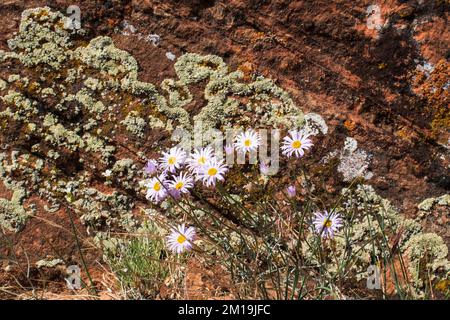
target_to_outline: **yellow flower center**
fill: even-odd
[[[300,148],[302,145],[302,144],[299,140],[295,140],[292,144],[292,147],[296,149]]]
[[[154,187],[153,187],[155,191],[159,191],[161,188],[161,184],[158,182],[157,181],[154,185]]]
[[[251,143],[250,139],[246,139],[244,142],[244,144],[247,148],[248,147],[252,144]]]
[[[180,244],[182,244],[187,240],[186,237],[180,234],[177,238],[177,242]]]
[[[198,163],[202,165],[205,164],[206,160],[207,159],[203,156],[202,156],[198,159]]]
[[[330,228],[332,225],[332,221],[330,219],[326,219],[323,224],[325,226],[323,227]]]
[[[168,158],[168,164],[170,165],[174,165],[176,161],[176,157],[172,156]]]
[[[214,176],[216,175],[218,171],[217,169],[213,167],[213,168],[208,169],[207,173],[208,173],[209,176]]]
[[[183,187],[184,183],[181,181],[180,181],[175,185],[175,189],[179,190]]]

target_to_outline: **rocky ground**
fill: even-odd
[[[306,114],[318,114],[326,121],[328,131],[317,151],[317,161],[334,151],[343,149],[345,140],[349,137],[357,141],[358,155],[363,155],[365,179],[382,196],[390,200],[405,217],[416,218],[420,213],[419,204],[427,199],[448,194],[450,189],[450,115],[449,108],[450,58],[449,2],[445,0],[427,1],[379,1],[382,27],[378,29],[367,28],[367,9],[374,1],[267,1],[263,0],[201,1],[79,1],[82,27],[87,32],[75,40],[81,46],[97,36],[110,36],[117,48],[127,51],[138,62],[138,80],[158,85],[164,79],[177,77],[174,67],[174,60],[186,52],[220,56],[232,70],[242,70],[247,78],[252,74],[259,74],[271,79],[289,93],[296,105]],[[103,298],[112,297],[107,291],[110,282],[100,264],[101,254],[94,246],[89,228],[76,212],[64,205],[49,212],[43,208],[49,205],[44,193],[28,195],[24,205],[27,209],[33,204],[33,215],[17,233],[8,231],[1,243],[0,254],[5,257],[0,275],[0,287],[5,287],[0,296],[11,297],[8,287],[15,282],[24,288],[19,294],[27,295],[32,286],[46,292],[71,295],[64,290],[63,273],[54,268],[36,267],[36,261],[60,258],[67,264],[80,261],[79,247],[74,240],[75,229],[94,282],[104,289]],[[28,8],[46,6],[63,13],[74,1],[28,1],[2,0],[0,4],[1,27],[0,36],[0,50],[10,51],[7,40],[13,38],[18,31],[22,12]],[[91,176],[89,184],[106,194],[113,190],[120,190],[139,204],[143,198],[128,189],[122,181],[105,188],[100,172],[107,166],[93,166],[99,159],[95,156],[87,156],[83,166],[74,164],[75,158],[52,160],[60,175],[71,177],[82,173]],[[146,132],[146,137],[140,140],[123,131],[114,136],[112,143],[124,158],[137,158],[138,150],[151,155],[153,142],[159,139],[166,144],[166,137],[157,131]],[[225,279],[213,279],[214,270],[207,273],[194,260],[187,283],[191,286],[194,298],[215,297],[217,286],[228,292]],[[450,242],[449,213],[448,205],[440,204],[429,208],[432,212],[424,222],[426,230],[438,233],[449,246]],[[18,128],[9,128],[0,140],[4,151],[28,149],[30,145],[18,143],[20,136],[11,137]],[[346,186],[345,175],[352,175],[344,170],[335,170],[328,181],[329,193]],[[200,97],[184,107],[191,114],[198,114],[205,101]],[[7,74],[20,73],[13,64],[4,64],[0,70],[0,76],[6,81]],[[0,197],[9,200],[14,195],[11,190],[0,183]],[[198,98],[200,90],[194,86],[191,93]],[[171,297],[171,293],[162,289],[162,297]],[[44,103],[56,105],[49,97]],[[144,164],[141,159],[136,161],[139,168]],[[134,104],[124,99],[119,104]],[[49,154],[41,151],[40,156],[45,158]],[[11,265],[12,258],[19,263]],[[37,77],[30,72],[29,78]]]

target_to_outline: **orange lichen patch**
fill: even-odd
[[[36,82],[32,82],[32,83],[28,85],[27,90],[28,93],[33,94],[37,93],[37,91],[39,88],[40,87],[38,83]]]
[[[117,25],[118,23],[116,19],[108,18],[106,21],[106,22],[109,27],[113,27]]]
[[[261,32],[258,32],[252,29],[248,28],[241,28],[236,31],[236,35],[245,39],[249,42],[253,44],[266,38],[266,37],[265,33]]]
[[[378,69],[380,69],[381,70],[386,68],[387,66],[387,64],[383,62],[378,64]]]
[[[448,105],[442,107],[438,109],[431,124],[432,133],[437,137],[439,137],[439,133],[442,132],[448,131],[450,128],[450,109]]]
[[[244,73],[244,80],[247,81],[251,80],[251,76],[254,71],[254,67],[252,63],[247,61],[240,65],[239,64],[238,70]]]
[[[440,139],[445,143],[448,138],[448,130],[450,127],[450,94],[448,89],[450,84],[450,63],[442,58],[435,66],[432,72],[427,75],[423,70],[417,70],[412,84],[413,89],[415,93],[425,98],[428,102],[424,111],[432,116],[430,125],[432,134],[435,138]]]
[[[445,279],[440,281],[435,285],[435,288],[444,294],[448,294],[450,290],[450,280]]]
[[[410,141],[410,143],[413,139],[417,138],[417,134],[410,128],[406,126],[403,127],[395,132],[395,135],[399,137],[404,140]]]
[[[46,17],[50,16],[49,15],[49,12],[45,10],[41,10],[35,13],[33,13],[33,16],[38,19],[36,20],[41,20],[41,18]]]
[[[64,22],[62,21],[58,21],[56,24],[56,26],[60,29],[64,29],[65,27]]]
[[[345,120],[344,124],[345,128],[349,131],[353,131],[356,127],[356,123],[353,121],[349,119]]]
[[[264,32],[256,32],[254,35],[253,41],[255,42],[259,40],[261,40],[265,38],[265,36]]]

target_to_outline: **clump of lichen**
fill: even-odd
[[[20,202],[18,198],[18,191],[15,191],[12,200],[8,200],[6,199],[0,198],[0,225],[10,231],[16,232],[20,230],[24,225],[27,219],[28,219],[28,215],[26,211]]]
[[[58,258],[50,259],[52,258],[48,258],[46,259],[42,259],[36,262],[35,264],[37,268],[53,268],[59,265],[64,264],[64,261]]]
[[[12,232],[20,231],[24,226],[30,215],[33,212],[34,208],[27,209],[23,206],[27,193],[22,182],[17,182],[11,179],[11,175],[16,169],[24,168],[25,170],[25,174],[32,174],[31,170],[26,170],[26,167],[20,164],[19,161],[18,153],[13,153],[11,158],[13,163],[9,165],[6,162],[6,154],[2,153],[0,156],[0,180],[1,178],[6,188],[12,190],[12,195],[11,199],[0,198],[0,226]],[[22,160],[28,160],[28,158],[22,158]]]
[[[146,126],[146,122],[143,118],[139,117],[137,112],[135,111],[131,111],[127,116],[121,123],[126,126],[126,128],[129,132],[138,137],[143,138],[144,136],[144,130]]]
[[[323,160],[323,162],[327,163],[333,158],[338,158],[339,162],[337,170],[342,176],[344,181],[348,182],[358,178],[370,179],[373,175],[369,170],[370,162],[372,157],[367,152],[363,150],[358,148],[358,142],[353,138],[347,137],[345,141],[342,149],[338,151],[334,151],[327,155]]]
[[[436,197],[428,198],[424,200],[418,205],[418,209],[422,211],[430,211],[435,205],[446,206],[450,206],[450,194],[446,194],[439,197]]]
[[[436,279],[450,279],[450,263],[447,259],[448,253],[448,249],[442,238],[433,233],[421,233],[413,236],[406,244],[407,249],[406,252],[409,262],[409,271],[412,277],[414,288],[416,289],[415,294],[420,297],[424,294],[423,289],[427,286],[434,286],[436,282]]]

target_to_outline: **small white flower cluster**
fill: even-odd
[[[305,154],[305,150],[310,149],[313,145],[313,144],[310,138],[310,134],[307,133],[303,130],[291,130],[288,135],[284,137],[281,149],[284,156],[290,157],[294,156],[297,157],[301,157]],[[243,133],[239,134],[236,139],[234,146],[238,152],[246,153],[255,151],[261,144],[261,139],[260,135],[252,130],[248,130]]]
[[[179,199],[182,194],[189,194],[189,189],[193,188],[196,182],[202,182],[205,187],[215,187],[217,181],[224,181],[228,168],[222,159],[215,157],[212,147],[199,148],[189,155],[183,150],[177,147],[172,148],[162,154],[158,161],[149,159],[144,169],[148,175],[153,176],[145,185],[147,189],[147,198],[155,203],[159,203],[169,195],[175,199]],[[288,157],[302,157],[308,149],[313,146],[310,135],[303,131],[292,130],[283,140],[281,149],[283,154]],[[187,228],[182,224],[172,230],[171,234],[167,237],[168,248],[178,254],[191,249],[195,235],[194,227]],[[247,130],[237,136],[233,145],[228,145],[224,148],[227,155],[237,151],[245,154],[256,151],[261,144],[262,139],[258,133],[252,130]],[[332,237],[340,226],[340,217],[330,216],[326,213],[317,215],[314,223],[317,231],[320,223],[320,232],[323,236]],[[295,187],[291,186],[288,190],[288,197],[295,197]],[[269,169],[266,164],[262,162],[260,171],[265,172]]]
[[[174,147],[166,152],[162,152],[162,156],[157,160],[149,160],[144,169],[148,175],[153,176],[146,184],[147,193],[146,198],[155,203],[159,203],[168,196],[178,199],[183,194],[189,194],[189,189],[193,188],[195,183],[200,181],[207,187],[214,187],[217,181],[224,181],[224,176],[228,170],[227,166],[220,160],[215,157],[211,147],[207,147],[196,150],[188,156],[185,151],[178,147]]]

